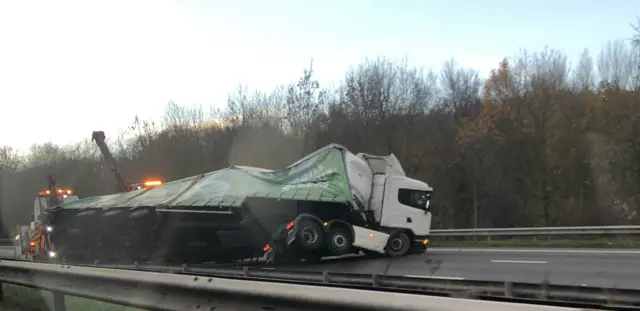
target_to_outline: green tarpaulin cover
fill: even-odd
[[[155,206],[165,208],[176,208],[185,209],[191,207],[216,206],[233,207],[241,205],[247,197],[334,202],[349,202],[349,188],[346,174],[342,146],[330,145],[313,153],[285,169],[278,171],[266,171],[245,167],[232,167],[163,184],[154,188],[138,190],[125,193],[86,198],[60,205],[61,209],[104,208],[119,208],[145,206]]]

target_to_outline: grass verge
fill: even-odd
[[[0,303],[0,310],[5,311],[48,311],[53,310],[53,297],[51,292],[19,286],[3,284],[4,301]],[[141,309],[131,308],[77,297],[65,296],[67,311],[145,311]]]

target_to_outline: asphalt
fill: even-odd
[[[446,279],[523,282],[528,283],[540,283],[546,280],[553,284],[618,288],[640,289],[640,251],[628,250],[591,250],[569,249],[516,249],[458,248],[431,248],[424,254],[391,259],[374,259],[354,258],[339,260],[331,260],[315,265],[303,265],[286,268],[305,270],[319,270],[339,272],[384,274],[397,275]]]
[[[640,289],[640,250],[569,249],[464,248],[430,248],[425,254],[408,256],[399,258],[384,258],[374,259],[362,257],[334,259],[315,265],[303,264],[281,268],[297,270],[332,271],[337,272],[398,275],[414,277],[462,280],[505,281],[531,283],[541,283],[546,280],[553,284],[615,288]],[[10,255],[15,251],[4,247],[0,249],[0,255]]]

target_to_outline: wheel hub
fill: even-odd
[[[307,243],[311,244],[315,242],[316,242],[317,238],[318,238],[314,230],[310,228],[304,228],[302,232],[302,235]]]
[[[340,235],[334,235],[332,239],[332,241],[333,245],[337,248],[342,248],[345,246],[346,242],[346,240],[344,236]]]
[[[404,243],[403,243],[402,239],[398,238],[393,238],[395,239],[392,239],[390,246],[392,250],[397,251],[398,251],[401,249],[402,249]]]

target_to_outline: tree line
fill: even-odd
[[[435,228],[639,224],[640,202],[640,49],[635,38],[607,42],[594,57],[587,49],[573,66],[562,51],[549,48],[536,52],[521,51],[497,64],[487,79],[482,79],[476,70],[458,67],[454,60],[447,61],[440,73],[409,65],[407,61],[382,58],[367,60],[349,69],[338,87],[324,88],[314,78],[312,64],[304,71],[297,83],[282,86],[270,92],[252,91],[242,87],[228,97],[226,108],[221,110],[168,103],[163,120],[156,122],[137,119],[123,134],[107,133],[109,144],[125,177],[134,183],[151,176],[171,180],[239,164],[277,169],[289,165],[304,155],[329,143],[339,143],[353,151],[385,155],[393,152],[400,160],[409,176],[426,181],[434,187],[432,210]],[[3,170],[2,197],[4,223],[12,225],[28,220],[36,194],[45,187],[47,173],[57,173],[60,186],[70,186],[82,197],[111,193],[115,188],[111,172],[104,165],[97,147],[88,139],[72,146],[60,146],[50,143],[32,146],[25,157],[9,147],[0,148],[0,166]]]

